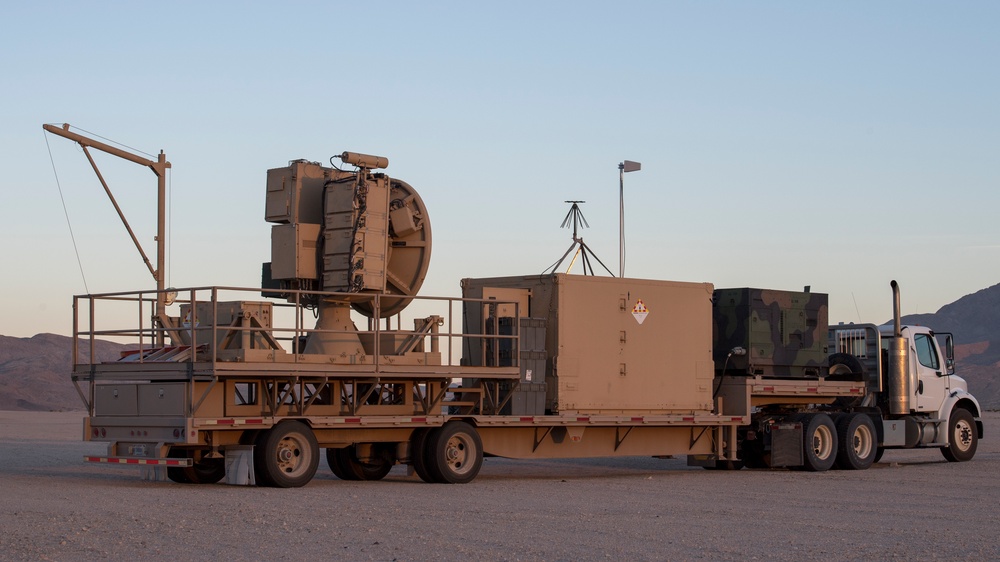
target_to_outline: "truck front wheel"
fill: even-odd
[[[950,462],[962,462],[971,460],[976,453],[978,442],[978,435],[974,417],[971,412],[963,408],[956,407],[951,414],[948,425],[948,445],[941,448],[942,454]]]
[[[848,470],[863,470],[869,468],[874,461],[878,451],[876,429],[870,417],[861,413],[853,413],[840,416],[836,424],[838,440],[838,450],[836,464],[838,468]]]
[[[254,469],[260,484],[280,488],[302,487],[312,479],[318,467],[319,457],[319,449],[315,436],[309,427],[299,421],[285,421],[266,431],[261,432],[257,437],[254,450]]]
[[[822,413],[818,414],[804,414],[795,418],[803,425],[803,469],[810,471],[826,471],[832,467],[837,457],[837,433],[835,425],[829,415]]]

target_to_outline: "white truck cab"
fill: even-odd
[[[899,419],[887,419],[883,445],[887,447],[939,446],[947,460],[959,461],[971,459],[975,452],[978,439],[983,432],[980,416],[981,408],[975,397],[968,392],[967,382],[955,373],[953,336],[947,333],[936,334],[926,326],[900,325],[900,336],[905,339],[908,352],[909,414]],[[891,323],[878,327],[880,346],[884,355],[888,354],[895,329]],[[898,421],[904,422],[896,431]]]

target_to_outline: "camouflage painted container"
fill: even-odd
[[[800,292],[747,288],[717,289],[713,295],[713,356],[717,373],[724,369],[728,375],[748,375],[781,378],[814,378],[826,373],[828,365],[828,296],[822,293]],[[735,348],[746,349],[746,355],[728,354]]]

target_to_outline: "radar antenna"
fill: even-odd
[[[579,234],[580,225],[589,229],[589,225],[578,205],[586,201],[574,200],[568,200],[564,202],[571,204],[569,211],[561,224],[561,228],[568,228],[572,225],[573,233],[572,237],[573,241],[569,248],[557,262],[545,270],[542,274],[555,273],[566,258],[573,252],[573,257],[565,273],[570,273],[578,258],[583,262],[584,275],[594,275],[594,270],[590,260],[594,259],[613,277],[615,276],[587,245]]]

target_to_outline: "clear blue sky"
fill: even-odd
[[[458,296],[461,277],[541,273],[570,243],[569,232],[559,228],[568,199],[586,200],[586,242],[615,270],[618,250],[618,163],[625,158],[642,162],[642,171],[626,175],[629,276],[786,289],[812,288],[830,294],[832,321],[883,321],[890,316],[889,280],[901,282],[904,312],[932,312],[966,294],[1000,282],[1000,70],[1000,4],[993,2],[419,2],[5,2],[0,39],[3,277],[0,304],[0,335],[28,336],[38,332],[69,333],[73,294],[152,288],[151,280],[80,150],[66,139],[48,137],[84,270],[81,277],[41,125],[66,122],[152,154],[163,149],[172,163],[170,285],[257,285],[261,262],[269,260],[269,224],[262,220],[266,170],[298,158],[322,161],[346,149],[389,156],[389,173],[415,186],[429,208],[434,235],[433,260],[423,293]],[[134,164],[98,156],[103,171],[147,249],[153,249],[155,176]]]

